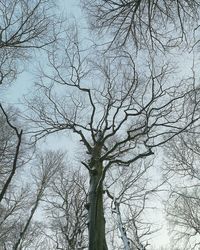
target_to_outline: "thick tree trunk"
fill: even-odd
[[[101,182],[102,172],[102,165],[98,164],[93,172],[90,173],[90,181],[89,202],[89,226],[88,224],[89,232],[89,250],[108,250],[106,242],[105,233],[105,220],[104,216],[103,199],[103,187]]]

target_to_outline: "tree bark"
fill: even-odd
[[[0,203],[1,203],[4,197],[11,182],[16,172],[17,167],[17,163],[19,155],[21,144],[22,140],[23,130],[18,131],[17,127],[14,126],[10,121],[8,115],[0,103],[0,109],[3,113],[6,119],[6,121],[9,127],[14,130],[18,140],[17,139],[17,143],[15,153],[11,170],[7,180],[6,181],[0,193]]]
[[[21,144],[22,136],[23,131],[21,129],[21,132],[17,134],[18,136],[18,140],[17,144],[14,158],[12,168],[8,178],[5,183],[0,193],[0,204],[3,199],[12,180],[16,172],[17,167],[17,163],[20,149]]]
[[[118,228],[120,232],[121,236],[124,246],[124,250],[131,250],[130,248],[130,244],[128,238],[126,234],[126,229],[124,228],[121,216],[120,207],[119,209],[120,204],[117,202],[115,202],[115,207],[117,216],[117,220]]]
[[[89,231],[89,250],[108,250],[107,243],[106,245],[105,230],[105,220],[104,216],[103,199],[103,187],[101,179],[102,177],[102,172],[103,168],[102,163],[96,163],[95,165],[91,164],[93,165],[93,169],[95,169],[90,172],[90,180],[89,201],[89,223],[88,227]]]

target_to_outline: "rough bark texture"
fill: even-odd
[[[103,165],[101,161],[99,160],[100,156],[100,153],[101,149],[97,147],[94,151],[93,155],[91,159],[90,166],[92,170],[90,172],[90,180],[89,201],[89,226],[88,224],[89,232],[89,250],[108,250],[105,237],[105,220],[104,216],[103,199],[103,188],[102,181]]]

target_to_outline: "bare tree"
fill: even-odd
[[[27,236],[27,232],[31,226],[32,218],[38,206],[46,180],[44,182],[40,188],[40,192],[36,195],[37,197],[34,205],[30,203],[31,192],[25,189],[26,185],[16,183],[23,178],[22,167],[26,166],[27,160],[31,159],[27,157],[29,150],[26,146],[26,153],[25,150],[25,137],[22,129],[17,117],[18,112],[12,108],[6,109],[0,103],[0,122],[1,126],[0,137],[0,204],[1,208],[0,225],[0,238],[2,249],[19,249]],[[43,0],[35,0],[31,1],[27,0],[0,0],[0,85],[10,84],[15,80],[18,73],[22,72],[23,67],[23,62],[28,60],[36,49],[41,49],[55,41],[58,30],[55,29],[56,24],[55,17],[55,13],[53,10],[54,2]],[[30,207],[33,207],[30,213]],[[28,210],[30,214],[26,214]]]
[[[51,42],[52,42],[51,38],[47,32],[48,32],[51,25],[50,21],[52,21],[53,13],[51,11],[52,5],[51,1],[41,0],[35,0],[31,1],[23,0],[17,0],[11,1],[1,0],[0,7],[1,17],[0,44],[1,48],[9,47],[10,48],[14,47],[23,48],[38,47],[36,48],[42,47]]]
[[[181,247],[185,249],[199,249],[200,241],[199,242],[200,226],[200,220],[199,211],[200,201],[199,192],[199,188],[188,188],[186,187],[179,191],[173,191],[167,204],[167,217],[169,224],[171,228],[172,234],[171,234],[174,244]]]
[[[88,245],[87,240],[87,211],[85,207],[86,203],[87,193],[86,188],[87,184],[87,180],[85,176],[79,172],[80,170],[69,169],[67,162],[66,162],[63,168],[60,168],[56,175],[56,178],[52,182],[48,191],[45,199],[46,203],[45,207],[49,220],[49,228],[51,231],[49,236],[55,244],[56,249],[70,249],[68,250],[86,249]]]
[[[92,30],[96,30],[98,34],[110,34],[107,37],[109,46],[121,46],[125,45],[129,46],[133,42],[137,49],[146,47],[152,50],[165,49],[179,45],[184,41],[188,42],[190,38],[188,39],[189,34],[193,35],[198,32],[199,10],[200,5],[198,1],[177,1],[165,0],[159,1],[155,0],[151,1],[141,0],[126,0],[128,1],[119,0],[115,1],[111,0],[92,0],[88,1],[82,0],[83,7],[86,11]]]
[[[199,171],[199,130],[197,125],[197,127],[178,137],[173,141],[166,147],[167,151],[167,160],[165,166],[165,174],[171,177],[171,180],[169,180],[171,187],[171,193],[168,200],[166,204],[166,209],[168,221],[172,231],[171,235],[175,242],[178,247],[180,245],[186,249],[198,249],[200,243],[198,237],[200,231],[199,230],[200,223],[199,222],[199,207],[200,203],[199,190],[199,183],[200,178]]]
[[[1,119],[2,124],[0,153],[1,163],[1,169],[0,173],[1,181],[0,202],[1,203],[15,174],[17,169],[20,152],[20,149],[22,141],[22,137],[23,131],[18,129],[10,120],[9,116],[4,109],[0,103],[0,107],[2,116],[2,121]]]
[[[28,198],[30,193],[24,188],[19,187],[15,184],[13,183],[11,188],[9,185],[9,190],[7,190],[6,196],[3,201],[5,201],[1,204],[0,211],[1,209],[0,224],[0,239],[1,245],[0,245],[2,249],[11,249],[18,233],[18,229],[19,223],[24,216],[26,212],[27,204],[29,199]]]
[[[42,48],[55,40],[56,33],[53,28],[54,22],[53,17],[55,16],[52,10],[52,4],[50,1],[42,0],[26,1],[28,0],[19,0],[9,1],[2,0],[0,3],[0,49],[0,85],[6,82],[11,83],[15,78],[18,71],[17,64],[27,59],[30,54],[30,48]],[[0,103],[2,129],[1,134],[0,156],[1,162],[0,180],[1,178],[0,202],[1,202],[13,178],[16,173],[17,168],[20,164],[20,155],[23,133],[22,129],[18,129],[10,115],[3,107]]]
[[[53,4],[51,1],[43,0],[35,0],[31,1],[27,0],[1,0],[0,3],[0,71],[0,85],[4,83],[11,83],[15,79],[17,74],[22,70],[22,64],[24,60],[26,61],[30,56],[34,48],[42,48],[55,41],[56,37],[56,33],[59,32],[59,29],[54,29],[55,23],[55,15],[53,11]]]
[[[24,240],[26,240],[27,233],[31,224],[34,215],[39,206],[40,203],[45,194],[45,191],[51,180],[60,167],[61,167],[63,159],[63,154],[56,152],[49,151],[42,155],[38,155],[37,158],[36,166],[33,173],[32,173],[35,179],[36,191],[33,195],[32,199],[28,202],[30,203],[29,214],[24,220],[21,226],[21,229],[19,230],[17,239],[14,245],[13,246],[13,250],[23,249],[22,248]]]
[[[174,82],[170,77],[170,70],[168,66],[155,67],[152,59],[148,66],[148,71],[142,76],[137,72],[133,57],[125,51],[114,58],[99,58],[98,63],[93,61],[90,65],[84,56],[83,60],[81,54],[85,55],[85,51],[80,50],[76,32],[75,34],[67,34],[67,39],[63,40],[61,47],[49,52],[48,57],[52,73],[43,72],[38,83],[38,94],[28,106],[34,111],[28,119],[34,123],[34,133],[37,140],[52,133],[67,130],[78,135],[85,150],[86,159],[79,160],[88,171],[90,178],[90,185],[88,197],[89,219],[89,250],[106,250],[104,207],[103,200],[103,188],[106,172],[116,166],[128,167],[138,160],[153,155],[153,148],[162,145],[182,132],[192,124],[199,119],[196,109],[197,104],[190,105],[190,110],[186,107],[191,95],[196,91],[189,81]],[[169,78],[171,83],[167,84]]]
[[[26,179],[27,171],[24,176],[20,178],[21,173],[16,175],[9,184],[5,193],[2,200],[0,208],[1,212],[0,219],[0,240],[2,249],[16,249],[14,250],[22,249],[26,249],[27,244],[30,247],[34,245],[36,246],[40,242],[44,240],[42,232],[44,230],[42,223],[33,220],[34,215],[38,209],[43,197],[44,197],[46,189],[50,181],[54,176],[56,172],[62,163],[63,155],[57,152],[47,152],[42,155],[37,155],[37,159],[33,164],[34,164],[34,168],[31,175],[29,176],[28,185]],[[17,177],[24,181],[19,184],[17,180]]]
[[[148,161],[141,160],[141,161],[129,166],[129,168],[119,167],[113,168],[111,174],[108,170],[108,176],[105,180],[106,193],[111,200],[111,204],[112,218],[114,221],[110,224],[114,225],[113,230],[118,231],[121,239],[123,243],[123,247],[120,249],[125,249],[130,250],[135,249],[142,250],[146,249],[149,245],[148,241],[154,232],[158,231],[153,226],[151,221],[144,218],[146,214],[150,213],[150,207],[149,200],[152,195],[157,193],[163,184],[162,182],[158,185],[154,184],[153,178],[151,181],[150,175],[152,163]],[[114,240],[117,241],[117,233]]]

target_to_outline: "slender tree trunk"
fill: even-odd
[[[22,129],[21,132],[17,134],[18,136],[18,140],[17,144],[14,158],[12,168],[8,178],[5,183],[0,193],[0,203],[1,203],[4,197],[11,182],[16,172],[17,167],[17,163],[20,149],[22,137]]]
[[[108,250],[107,243],[106,245],[105,230],[105,220],[104,216],[103,199],[103,186],[101,182],[103,165],[100,163],[95,166],[96,167],[93,166],[95,170],[90,173],[90,181],[89,202],[89,226],[88,224],[89,232],[89,250]]]
[[[0,193],[0,204],[3,199],[12,180],[16,172],[17,167],[17,163],[19,155],[21,143],[22,142],[22,138],[23,130],[18,131],[17,127],[14,126],[10,121],[8,116],[6,112],[0,102],[0,109],[3,113],[6,119],[6,121],[10,128],[12,128],[15,132],[16,135],[18,139],[17,143],[14,157],[11,171]]]
[[[31,212],[28,218],[24,227],[20,233],[20,235],[17,241],[13,247],[13,250],[18,250],[22,241],[23,240],[28,229],[34,215],[38,207],[40,199],[41,192],[39,192],[39,194],[33,207],[31,210]]]
[[[126,229],[124,228],[121,216],[120,207],[119,208],[120,204],[117,202],[115,202],[115,206],[117,217],[117,222],[118,226],[121,236],[124,246],[124,250],[130,250],[130,246],[128,238],[126,234]]]

